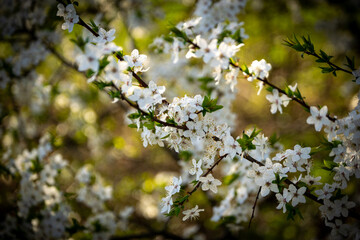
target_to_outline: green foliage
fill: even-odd
[[[112,86],[112,83],[111,82],[95,81],[93,83],[99,90],[103,90],[104,88]]]
[[[76,45],[83,51],[85,51],[85,45],[89,42],[89,38],[88,37],[86,38],[81,37],[83,36],[78,36],[74,39],[75,38],[69,40],[74,43]]]
[[[243,134],[242,138],[238,138],[237,141],[240,145],[243,151],[248,150],[252,150],[256,149],[256,146],[252,143],[254,139],[261,131],[262,130],[256,130],[256,128],[254,128],[254,129],[250,135],[250,136],[243,132]]]
[[[31,172],[36,173],[40,173],[44,167],[40,162],[38,158],[34,158],[36,159],[31,160],[31,166],[30,168]]]
[[[280,140],[280,136],[279,138],[276,133],[273,133],[269,138],[269,140],[270,146],[274,147],[274,145]]]
[[[70,227],[66,227],[66,231],[71,235],[72,235],[78,232],[85,230],[86,228],[79,223],[77,219],[73,218],[71,219],[72,221],[72,225]]]
[[[179,125],[175,122],[174,118],[167,118],[166,121],[168,123],[176,126]]]
[[[102,74],[101,73],[109,63],[110,63],[107,59],[108,56],[106,54],[106,56],[102,58],[99,62],[99,69],[98,74]]]
[[[250,75],[251,75],[251,74],[247,66],[248,65],[243,64],[245,65],[242,65],[241,69],[245,74]]]
[[[279,192],[282,193],[283,189],[286,187],[285,183],[284,183],[287,178],[285,177],[280,178],[279,174],[277,172],[275,175],[275,180],[272,181],[272,183],[277,184],[278,188],[279,188]]]
[[[299,41],[295,34],[294,34],[293,38],[290,38],[290,37],[286,40],[284,40],[284,45],[285,45],[294,49],[299,52],[314,54],[315,54],[314,46],[311,40],[309,35],[307,38],[304,36],[301,37],[302,41],[302,42]],[[302,56],[303,58],[303,53]]]
[[[180,151],[179,156],[179,157],[185,161],[189,161],[192,157],[193,153],[189,151]]]
[[[211,95],[211,94],[214,89],[214,87],[209,86],[209,84],[214,82],[214,78],[210,77],[203,77],[198,79],[198,80],[201,84],[200,87],[207,95]]]
[[[286,40],[284,40],[284,44],[289,47],[290,47],[299,52],[302,52],[301,57],[303,57],[305,53],[306,54],[311,55],[317,58],[315,61],[318,63],[324,63],[328,65],[325,67],[320,66],[319,68],[322,69],[321,73],[331,73],[335,76],[337,76],[337,71],[341,70],[346,72],[351,73],[350,71],[343,69],[340,67],[332,63],[331,60],[334,57],[327,54],[327,53],[320,49],[319,52],[316,52],[309,36],[307,38],[303,36],[301,37],[302,41],[299,41],[296,36],[295,34],[293,38],[289,38]],[[352,70],[352,71],[355,70],[355,63],[354,58],[350,59],[350,58],[346,56],[347,64],[343,64]]]
[[[190,40],[185,32],[182,31],[175,27],[171,27],[170,29],[170,33],[171,31],[175,36],[176,37],[180,38],[184,40],[184,42],[186,42],[190,41]]]
[[[89,24],[92,29],[93,30],[98,33],[99,32],[99,28],[93,20],[91,19]]]
[[[345,64],[344,65],[348,67],[353,71],[356,70],[355,65],[355,60],[353,56],[351,60],[347,55],[346,57],[347,63]]]
[[[181,211],[184,207],[181,205],[180,206],[176,206],[172,208],[168,214],[163,214],[166,216],[170,216],[168,217],[174,216],[178,216]]]
[[[339,166],[340,165],[332,161],[324,160],[323,161],[324,166],[321,168],[328,171],[333,171],[334,168]]]
[[[240,175],[237,173],[233,173],[235,174],[228,175],[224,177],[223,182],[224,185],[229,185],[235,181]]]
[[[223,108],[223,106],[219,105],[217,105],[217,99],[211,99],[210,97],[206,96],[205,95],[202,105],[203,108],[202,113],[204,117],[208,111],[210,113],[216,111]]]
[[[298,207],[293,207],[291,204],[287,203],[286,202],[286,207],[288,215],[287,216],[287,220],[295,220],[295,216],[299,216],[302,220],[304,219]]]
[[[141,117],[141,112],[136,112],[138,113],[133,113],[128,115],[127,117],[132,120],[136,119]]]

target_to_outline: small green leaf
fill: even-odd
[[[355,65],[355,61],[353,56],[351,60],[348,56],[346,56],[347,64],[344,65],[348,67],[352,70],[356,70]]]
[[[203,109],[202,112],[204,117],[208,111],[210,113],[216,111],[223,108],[223,106],[219,105],[217,105],[217,99],[210,99],[210,97],[206,96],[205,95],[202,105]]]
[[[232,175],[228,175],[224,177],[223,182],[224,185],[229,185],[235,181],[240,175],[238,174],[230,174]]]
[[[142,115],[139,113],[131,113],[133,114],[129,114],[127,117],[130,119],[136,119],[140,117]]]
[[[133,123],[131,124],[129,124],[128,127],[133,128],[137,128],[137,125]]]

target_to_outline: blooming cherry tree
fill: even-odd
[[[287,214],[288,220],[301,215],[301,208],[313,202],[317,203],[325,225],[331,228],[332,235],[343,238],[359,235],[359,217],[355,210],[357,202],[346,193],[350,186],[356,186],[355,180],[360,177],[359,149],[360,135],[360,109],[358,100],[344,117],[332,117],[326,105],[320,109],[310,105],[300,91],[301,83],[281,88],[273,82],[270,73],[272,65],[265,60],[254,60],[249,67],[239,56],[246,48],[244,22],[239,22],[238,16],[245,6],[246,1],[211,1],[201,0],[196,2],[191,18],[170,27],[168,34],[156,38],[152,44],[159,56],[147,56],[133,46],[129,55],[117,43],[118,31],[108,27],[100,20],[86,22],[77,13],[78,1],[59,1],[56,15],[63,18],[62,29],[77,32],[86,31],[72,40],[76,48],[72,50],[73,62],[59,53],[46,33],[36,31],[42,27],[43,20],[33,27],[29,27],[30,37],[38,39],[19,51],[16,56],[0,62],[5,70],[0,70],[1,87],[9,90],[13,109],[4,111],[8,129],[3,140],[9,146],[9,152],[3,153],[0,173],[16,180],[17,195],[12,212],[6,215],[4,224],[10,229],[0,233],[1,239],[11,236],[12,221],[23,233],[38,239],[59,239],[80,237],[98,239],[107,239],[132,227],[130,221],[133,216],[141,222],[157,221],[163,223],[164,229],[153,234],[176,239],[183,238],[168,232],[168,218],[178,216],[182,211],[183,221],[205,218],[199,214],[206,209],[199,208],[200,203],[193,208],[184,210],[186,206],[196,201],[195,193],[203,191],[204,200],[209,198],[213,208],[211,221],[220,222],[235,233],[240,223],[253,221],[257,204],[272,199],[266,196],[274,195],[278,202],[272,205]],[[127,113],[127,122],[141,138],[143,147],[164,148],[177,162],[171,171],[164,168],[164,174],[144,181],[139,188],[153,196],[142,194],[139,189],[133,192],[133,198],[140,202],[140,207],[127,206],[115,211],[113,196],[122,191],[113,187],[89,164],[78,166],[53,153],[53,145],[60,146],[65,139],[57,140],[55,136],[46,133],[44,137],[32,136],[41,139],[35,148],[32,142],[27,145],[29,130],[23,130],[25,122],[22,117],[28,111],[40,112],[41,107],[32,106],[21,109],[17,105],[12,92],[25,93],[9,76],[19,78],[24,74],[30,80],[41,79],[32,69],[43,61],[49,52],[67,66],[87,77],[88,83],[109,96],[114,101],[112,106],[108,98],[100,100],[110,105],[111,113],[120,105]],[[286,148],[279,143],[276,135],[269,137],[256,128],[236,130],[237,119],[231,105],[241,87],[237,85],[243,78],[258,85],[258,96],[264,87],[269,93],[265,97],[270,103],[270,113],[275,114],[291,103],[299,105],[310,113],[305,123],[315,126],[315,131],[320,132],[324,127],[324,141],[314,146],[299,141]],[[78,119],[70,129],[62,121],[48,131],[64,135],[71,131],[80,142],[84,135],[90,139],[89,148],[105,159],[98,142],[112,142],[100,133],[103,126],[94,126],[97,116],[92,109],[76,101],[76,97],[87,94],[89,99],[99,91],[91,89],[72,98],[62,95],[55,98],[54,109],[68,105],[74,115],[88,123],[84,127]],[[295,36],[285,41],[286,45],[304,54],[315,57],[318,63],[325,64],[321,72],[336,74],[340,71],[355,77],[354,83],[358,83],[359,74],[354,65],[354,61],[347,57],[346,69],[333,63],[330,56],[321,50],[317,51],[309,37],[300,39]],[[51,90],[39,82],[34,90],[43,102],[51,101],[50,92],[57,93],[59,83],[48,82],[55,87]],[[118,138],[113,141],[116,148],[130,148],[126,140]],[[146,28],[137,27],[130,31],[141,35]],[[325,177],[319,176],[317,168],[330,173]],[[16,146],[16,140],[24,142],[23,147]],[[111,120],[104,124],[116,129]],[[16,128],[19,133],[11,137],[11,131]],[[58,183],[60,178],[64,179],[66,187]],[[75,86],[64,86],[74,92]],[[173,84],[170,79],[175,79],[179,87]],[[323,163],[317,163],[317,158],[324,159]],[[152,229],[151,224],[143,229]],[[200,234],[193,239],[202,239]],[[134,237],[144,238],[147,234]],[[27,15],[27,25],[31,25]]]

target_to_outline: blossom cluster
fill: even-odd
[[[61,155],[52,153],[55,151],[51,145],[49,135],[46,135],[40,139],[39,147],[31,150],[25,150],[15,158],[8,161],[6,167],[14,178],[19,176],[19,197],[16,202],[18,209],[16,217],[10,214],[6,215],[5,221],[0,223],[2,227],[0,233],[0,237],[6,239],[17,239],[19,236],[19,231],[34,239],[63,239],[70,236],[69,229],[75,226],[70,222],[78,221],[79,217],[76,208],[71,200],[72,193],[66,192],[59,187],[57,180],[60,176],[62,171],[67,168],[69,164],[67,160],[63,159]],[[106,239],[113,235],[117,229],[127,229],[128,219],[133,212],[133,208],[128,206],[117,214],[105,207],[105,201],[112,200],[112,187],[104,185],[102,178],[92,170],[90,166],[86,165],[79,169],[75,177],[79,184],[76,194],[76,201],[88,207],[92,214],[85,219],[84,230],[86,233],[91,234],[93,239]]]
[[[65,7],[63,4],[59,3],[58,5],[58,9],[57,16],[63,17],[65,21],[62,25],[62,29],[64,30],[68,29],[69,32],[72,32],[74,25],[75,24],[79,22],[79,17],[76,13],[76,12],[75,8],[73,4],[69,4]]]
[[[222,200],[213,209],[211,220],[217,222],[232,216],[230,227],[249,220],[254,202],[273,193],[278,202],[276,207],[291,218],[300,212],[300,206],[312,199],[320,203],[319,211],[335,237],[344,238],[358,235],[358,226],[347,219],[352,216],[351,211],[356,205],[345,193],[352,178],[360,178],[359,144],[360,140],[360,111],[359,104],[344,118],[330,117],[327,106],[319,108],[307,105],[297,86],[288,86],[283,90],[268,82],[271,65],[264,60],[255,61],[248,67],[241,67],[236,55],[244,45],[243,40],[248,38],[243,27],[244,23],[237,23],[237,15],[244,7],[246,1],[221,0],[213,1],[201,0],[197,2],[193,18],[178,24],[171,29],[172,33],[162,38],[156,38],[152,45],[160,53],[173,55],[168,63],[161,57],[157,61],[134,48],[127,56],[121,47],[115,44],[115,29],[106,30],[92,22],[92,27],[88,26],[93,36],[78,42],[74,68],[86,75],[89,83],[93,83],[109,94],[114,101],[124,101],[133,109],[128,116],[131,126],[140,133],[143,146],[156,145],[169,148],[180,154],[188,153],[190,158],[179,161],[181,175],[172,179],[172,183],[165,187],[166,196],[161,199],[160,212],[169,216],[178,215],[195,191],[203,190],[207,195],[218,194]],[[57,180],[70,164],[59,155],[54,155],[48,136],[41,139],[38,147],[30,151],[25,150],[14,159],[5,156],[10,174],[19,180],[19,195],[16,216],[7,215],[0,233],[1,238],[17,238],[14,232],[17,228],[36,239],[69,238],[73,229],[89,235],[94,239],[107,239],[114,235],[118,229],[127,230],[129,217],[135,210],[129,206],[116,214],[105,204],[112,199],[113,190],[100,175],[95,172],[90,165],[81,166],[74,176],[75,198],[71,199],[70,195],[57,184]],[[260,92],[267,83],[271,94],[265,95],[271,106],[270,113],[282,112],[292,99],[311,112],[306,122],[314,126],[317,133],[323,129],[327,135],[326,145],[330,160],[325,160],[323,168],[331,173],[328,182],[313,172],[312,156],[316,153],[311,147],[297,145],[287,150],[255,129],[244,130],[242,136],[234,137],[235,116],[231,111],[231,103],[235,98],[238,79],[242,74],[251,82],[257,82]],[[21,78],[24,74],[35,83],[32,90],[35,104],[30,105],[31,110],[38,113],[49,100],[51,90],[32,69],[43,61],[51,48],[48,43],[55,42],[50,33],[36,32],[37,39],[26,47],[20,47],[16,56],[4,60],[3,65],[11,63],[12,67],[0,71],[1,87],[5,88],[10,81],[10,74]],[[74,4],[64,5],[60,2],[56,15],[65,18],[61,28],[72,33],[75,23],[87,26],[77,14]],[[197,206],[183,211],[183,221],[199,218],[202,209]],[[79,204],[89,210],[84,218],[73,206]],[[19,84],[11,88],[18,96],[23,90]],[[178,92],[169,88],[175,81],[182,89]],[[24,121],[12,121],[20,129]],[[144,72],[151,81],[145,83]],[[353,73],[358,84],[358,71]],[[165,79],[168,83],[163,85],[159,82]],[[183,96],[183,89],[189,94]],[[188,186],[193,190],[184,191]]]

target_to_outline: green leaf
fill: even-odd
[[[99,63],[99,69],[98,74],[100,74],[110,62],[110,61],[107,60],[107,56],[106,56],[100,60]]]
[[[290,86],[286,86],[284,90],[286,94],[286,95],[290,97],[294,95],[293,91],[288,87]]]
[[[88,69],[85,74],[87,78],[89,78],[93,76],[95,72],[91,69]]]
[[[322,73],[329,73],[334,71],[335,70],[331,67],[318,67],[322,69]]]
[[[190,183],[194,186],[200,181],[195,180]]]
[[[30,171],[34,173],[40,173],[43,169],[44,167],[40,162],[38,158],[31,160],[31,164],[32,164],[30,168]]]
[[[82,51],[85,51],[85,45],[89,42],[89,38],[87,38],[85,39],[80,36],[76,36],[78,37],[75,39],[70,39],[70,41],[77,45]]]
[[[99,88],[101,90],[102,90],[106,87],[108,87],[112,86],[112,83],[99,81],[94,81],[93,84]]]
[[[72,235],[80,231],[82,231],[86,229],[85,227],[80,224],[77,220],[78,219],[73,218],[71,219],[72,221],[72,225],[70,227],[66,227],[66,231],[71,235]]]
[[[329,62],[330,60],[333,56],[330,56],[325,53],[325,52],[320,49],[320,55],[325,62]]]
[[[89,24],[92,29],[96,32],[98,33],[99,32],[99,28],[93,20],[91,19]]]
[[[187,200],[189,197],[189,195],[185,195],[187,196],[180,197],[175,200],[174,203],[178,204],[182,204],[183,202],[187,201]]]
[[[323,162],[325,167],[324,170],[326,167],[326,170],[332,171],[334,168],[339,166],[338,164],[332,161],[324,160]]]
[[[217,99],[210,99],[210,97],[206,96],[205,95],[202,105],[203,109],[202,112],[204,117],[208,111],[210,113],[216,111],[223,108],[223,106],[219,105],[217,105]]]
[[[171,27],[170,30],[173,34],[174,33],[175,36],[181,38],[185,41],[188,41],[189,39],[186,34],[186,33],[182,31],[175,27]]]
[[[189,161],[193,155],[192,152],[188,151],[180,151],[179,156],[179,157],[185,161]]]
[[[232,175],[228,175],[224,177],[223,182],[224,185],[229,185],[235,181],[240,175],[238,174],[230,174]]]
[[[348,56],[346,56],[347,64],[344,65],[348,67],[352,70],[356,70],[355,65],[355,61],[353,56],[351,60]]]
[[[150,130],[155,130],[155,126],[154,122],[148,122],[144,123],[144,126],[148,128]]]
[[[141,115],[141,113],[134,113],[130,114],[127,116],[128,118],[133,120],[139,118]]]
[[[274,133],[270,136],[269,141],[270,145],[273,146],[278,142],[280,138],[276,136],[278,135],[275,133]]]
[[[243,64],[245,65],[242,65],[241,70],[242,68],[242,71],[248,75],[251,75],[247,66],[248,65]]]
[[[286,204],[286,208],[288,213],[287,218],[287,220],[295,220],[295,216],[297,215],[298,216],[302,219],[303,219],[303,217],[298,207],[293,207],[291,204],[287,203]]]
[[[298,87],[295,92],[293,92],[295,97],[301,100],[303,100],[304,99]]]
[[[177,126],[177,124],[174,119],[175,118],[167,118],[166,121],[167,123]]]
[[[262,130],[256,130],[256,127],[249,136],[243,132],[243,134],[242,138],[238,138],[237,141],[240,145],[241,146],[243,151],[248,150],[252,150],[256,149],[256,146],[252,143],[254,139],[261,131]]]

